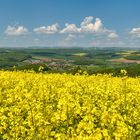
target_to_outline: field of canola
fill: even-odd
[[[122,77],[113,77],[110,75],[94,75],[90,76],[86,75],[54,74],[46,74],[30,72],[16,72],[0,71],[0,140],[63,140],[140,140],[140,78],[131,78],[126,76]]]

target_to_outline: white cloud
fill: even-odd
[[[28,34],[28,29],[23,26],[15,27],[13,25],[13,27],[9,25],[6,30],[5,33],[8,35],[14,36],[18,36]]]
[[[77,25],[73,24],[70,24],[66,23],[65,25],[66,27],[59,32],[62,33],[79,33],[80,31],[80,29],[75,26]]]
[[[85,17],[83,21],[81,23],[79,27],[78,27],[74,24],[70,24],[66,23],[65,25],[66,27],[60,31],[60,33],[75,34],[73,33],[88,34],[95,34],[99,33],[100,35],[102,34],[106,34],[109,36],[107,37],[114,38],[118,37],[117,33],[114,31],[104,28],[102,22],[100,18],[96,18],[94,23],[93,20],[94,18],[91,16],[88,17]]]
[[[114,32],[110,32],[112,33],[109,33],[108,37],[111,38],[118,38],[118,34]]]
[[[68,41],[70,41],[76,38],[77,37],[73,34],[69,34],[66,38],[65,40]]]
[[[89,24],[93,21],[93,17],[91,16],[87,16],[89,17],[84,17],[86,18],[82,21],[81,26],[84,26]]]
[[[38,34],[53,34],[57,33],[64,34],[69,34],[66,39],[67,40],[69,40],[73,38],[71,37],[75,35],[73,34],[84,34],[101,35],[105,35],[110,38],[117,38],[118,36],[118,34],[114,31],[107,29],[104,27],[100,18],[96,18],[95,17],[95,21],[93,21],[94,18],[91,16],[88,16],[87,18],[86,16],[79,26],[78,28],[77,25],[73,23],[71,24],[66,23],[64,28],[63,29],[59,29],[59,27],[58,23],[48,26],[44,26],[36,28],[32,31],[36,32]]]
[[[46,27],[46,26],[39,27],[34,29],[34,33],[35,32],[39,34],[54,34],[58,32],[60,30],[58,29],[59,27],[58,23],[51,25]]]
[[[140,28],[133,28],[130,32],[130,34],[134,35],[136,37],[140,37]]]
[[[116,45],[112,43],[112,39],[118,38],[119,36],[116,31],[112,30],[109,29],[104,27],[102,22],[100,18],[96,18],[95,17],[95,21],[93,21],[94,18],[91,16],[87,17],[84,18],[84,19],[79,26],[79,27],[75,24],[68,24],[64,25],[67,26],[61,30],[60,31],[59,33],[62,33],[67,35],[64,41],[68,42],[75,43],[82,45],[87,45],[87,44],[95,46],[112,46]],[[92,39],[96,39],[90,44],[89,44]],[[115,41],[114,39],[113,43]],[[82,40],[81,38],[82,35]],[[116,41],[118,41],[117,39]]]
[[[60,28],[58,24],[58,23],[53,24],[48,26],[44,26],[38,27],[33,29],[33,32],[37,34],[47,34],[43,36],[42,36],[38,39],[33,39],[28,36],[28,38],[32,39],[32,43],[41,44],[42,42],[48,44],[59,45],[59,40],[62,40],[63,43],[65,44],[65,43],[70,46],[74,44],[75,46],[75,44],[83,46],[93,45],[96,46],[108,46],[108,44],[111,46],[115,45],[113,44],[115,41],[116,45],[118,40],[119,41],[120,38],[118,39],[114,39],[118,37],[119,37],[119,36],[115,30],[111,30],[105,27],[104,26],[101,19],[99,18],[94,18],[91,16],[87,16],[89,17],[85,17],[82,22],[78,25],[74,23],[69,24],[67,23],[66,23],[64,28]],[[18,25],[14,26],[8,26],[5,32],[8,35],[16,35],[14,36],[29,34],[28,29],[23,26],[19,26]],[[136,36],[140,37],[140,28],[134,28],[129,32],[132,34]],[[54,36],[48,37],[48,35],[52,35],[50,34],[54,34]],[[36,37],[35,35],[33,38]],[[47,40],[46,38],[47,36]],[[93,43],[92,41],[93,39]],[[91,41],[91,45],[90,43]]]
[[[59,32],[61,33],[93,33],[101,31],[103,24],[102,26],[102,22],[101,19],[97,18],[95,19],[95,23],[93,23],[93,17],[91,16],[87,17],[85,17],[85,18],[81,23],[79,28],[74,24],[70,24],[66,23],[65,25],[66,27]]]
[[[95,23],[93,23],[93,17],[91,16],[87,17],[86,17],[81,24],[80,31],[84,33],[93,33],[98,32],[102,30],[102,25],[103,27],[101,19],[97,18],[95,19]]]

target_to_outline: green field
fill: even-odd
[[[6,69],[11,70],[16,69],[20,70],[31,69],[38,71],[39,67],[42,66],[44,67],[44,71],[46,71],[50,73],[58,73],[56,72],[62,73],[64,72],[73,74],[78,72],[79,70],[83,71],[87,71],[89,74],[98,73],[108,73],[113,72],[111,73],[117,74],[120,69],[126,69],[128,70],[128,74],[131,76],[138,76],[140,73],[139,69],[140,51],[139,49],[123,48],[97,48],[93,47],[89,48],[59,48],[54,48],[4,48],[0,48],[0,69]],[[134,72],[133,68],[135,68]]]

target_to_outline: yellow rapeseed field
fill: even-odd
[[[86,74],[81,75],[79,74],[74,75],[68,74],[45,74],[41,73],[16,71],[12,72],[8,71],[0,71],[0,140],[63,140],[140,140],[140,78],[131,78],[126,76],[120,77],[114,77],[110,75],[103,75],[99,74],[90,76]],[[125,75],[125,71],[121,72]]]

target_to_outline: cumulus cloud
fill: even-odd
[[[110,32],[112,33],[109,33],[108,37],[111,38],[118,38],[118,34],[114,32]]]
[[[81,23],[79,28],[74,24],[67,24],[69,23],[65,24],[66,27],[59,32],[61,33],[92,33],[99,32],[102,28],[102,23],[101,19],[97,18],[96,17],[95,22],[94,24],[93,21],[94,18],[91,16],[87,17],[85,17],[85,18]]]
[[[15,36],[19,36],[23,35],[28,34],[28,29],[23,26],[15,27],[13,25],[13,27],[9,25],[6,30],[5,33],[8,35]]]
[[[84,34],[101,35],[105,35],[109,38],[117,38],[118,36],[118,34],[114,31],[108,29],[104,27],[101,19],[99,18],[95,18],[95,21],[93,17],[94,16],[88,16],[87,18],[86,16],[80,24],[79,27],[75,24],[74,23],[68,24],[70,23],[66,23],[64,28],[60,29],[58,23],[48,26],[44,26],[36,28],[32,31],[36,32],[38,34],[53,34],[57,33],[64,34],[69,34],[66,39],[67,40],[69,40],[73,38],[71,37],[75,35],[73,34]]]
[[[46,26],[39,27],[34,29],[34,33],[35,32],[38,34],[54,34],[58,32],[60,30],[58,29],[59,27],[58,23],[51,25],[46,27]]]
[[[79,27],[78,27],[74,24],[65,24],[66,27],[60,31],[60,33],[75,34],[75,33],[86,34],[98,34],[98,32],[101,36],[101,34],[105,34],[110,38],[117,38],[118,36],[116,32],[111,30],[107,29],[104,27],[103,26],[102,22],[100,18],[95,18],[95,22],[93,22],[94,18],[91,16],[87,16],[89,17],[85,17],[83,21],[81,23]]]
[[[84,33],[93,33],[101,31],[103,24],[102,26],[102,22],[101,19],[97,18],[95,19],[95,23],[93,23],[93,17],[91,16],[87,17],[86,17],[81,24],[80,31]]]
[[[81,26],[84,26],[89,24],[93,21],[93,17],[91,16],[87,16],[89,17],[84,17],[86,18],[82,21]]]
[[[75,26],[77,25],[73,24],[70,24],[66,23],[65,25],[66,27],[59,32],[62,33],[79,33],[80,31],[80,29]]]
[[[131,34],[137,37],[140,37],[140,28],[134,28],[130,31],[130,35]]]

